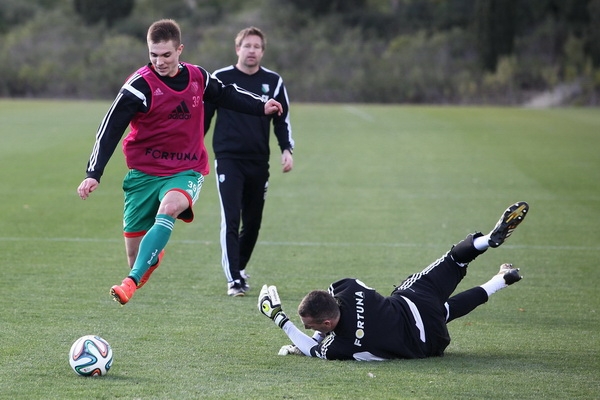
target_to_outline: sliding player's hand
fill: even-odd
[[[285,323],[290,320],[282,310],[281,303],[276,286],[268,286],[265,284],[262,288],[258,298],[258,307],[261,312],[275,322],[281,329]]]
[[[278,353],[278,355],[304,355],[297,346],[293,345],[284,345],[286,346],[282,346]]]

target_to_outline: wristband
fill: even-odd
[[[289,319],[286,314],[280,311],[281,312],[278,312],[273,320],[277,326],[281,327],[282,329],[285,324],[285,323],[289,321]]]

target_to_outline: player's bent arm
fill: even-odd
[[[272,108],[270,102],[269,107],[270,112],[267,113],[267,102],[263,102],[261,97],[234,84],[224,84],[214,75],[209,74],[206,70],[198,66],[206,81],[204,92],[204,100],[214,104],[214,106],[226,108],[230,110],[257,116],[264,116],[281,109],[279,102],[275,102],[278,107]]]
[[[137,112],[146,112],[150,99],[150,89],[147,83],[139,77],[130,79],[122,88],[108,110],[98,128],[96,135],[96,140],[86,168],[86,177],[94,179],[99,182],[109,161],[131,121]]]
[[[298,329],[289,319],[283,310],[280,298],[276,286],[264,284],[258,296],[257,306],[260,312],[269,318],[279,327],[284,331],[295,346],[306,356],[311,356],[311,350],[319,345],[318,342]],[[280,349],[281,356],[289,353],[282,354]]]
[[[303,354],[310,357],[312,348],[318,345],[317,341],[300,330],[290,321],[287,321],[282,327],[283,331],[286,333],[289,338],[300,350]]]

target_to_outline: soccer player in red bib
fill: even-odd
[[[280,103],[272,99],[265,100],[234,85],[225,85],[200,66],[181,62],[179,58],[183,50],[180,27],[174,20],[164,19],[154,23],[148,28],[147,39],[150,63],[134,72],[126,81],[100,124],[86,171],[86,176],[77,189],[80,197],[85,200],[97,189],[106,166],[129,125],[131,129],[121,144],[129,170],[122,183],[125,197],[123,223],[126,251],[130,272],[120,285],[114,286],[109,290],[114,299],[125,305],[137,290],[144,285],[161,261],[176,219],[191,222],[194,217],[192,209],[199,196],[205,176],[209,173],[209,161],[204,142],[204,101],[210,101],[222,107],[257,116],[279,114],[283,111]]]

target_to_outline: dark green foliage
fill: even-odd
[[[181,59],[203,66],[210,71],[236,61],[232,46],[235,33],[251,24],[265,30],[269,40],[264,64],[283,75],[292,100],[327,102],[381,102],[522,104],[541,92],[550,90],[563,83],[579,85],[575,95],[560,101],[573,104],[599,104],[600,94],[600,0],[451,0],[353,0],[349,1],[295,0],[256,0],[250,3],[231,0],[125,0],[121,1],[99,0],[5,0],[0,3],[0,57],[6,61],[0,79],[0,96],[33,97],[112,98],[125,77],[148,60],[144,36],[150,23],[161,18],[175,18],[182,26],[185,49]]]
[[[600,68],[600,0],[591,0],[588,6],[589,13],[590,17],[589,34],[587,44],[587,49],[589,52],[595,66]]]
[[[6,33],[13,27],[23,23],[34,16],[38,8],[35,4],[27,3],[20,0],[3,0],[0,4],[0,34]]]
[[[446,1],[438,2],[437,6],[434,11],[434,17],[435,25],[442,29],[449,29],[454,27],[467,28],[471,23],[474,14],[475,4],[476,0],[455,0],[453,1]]]
[[[92,25],[101,22],[105,22],[108,26],[112,26],[117,20],[127,18],[132,11],[136,0],[121,0],[117,1],[109,0],[74,0],[74,9],[83,19],[86,23]]]
[[[499,57],[506,55],[511,54],[513,50],[516,26],[515,23],[516,19],[515,16],[516,0],[477,0],[475,7],[475,35],[481,62],[486,71],[495,72]]]
[[[360,12],[366,6],[367,0],[331,0],[327,1],[319,0],[290,0],[291,3],[300,10],[307,11],[315,16],[318,16],[337,13],[347,13],[352,14],[356,12]]]

